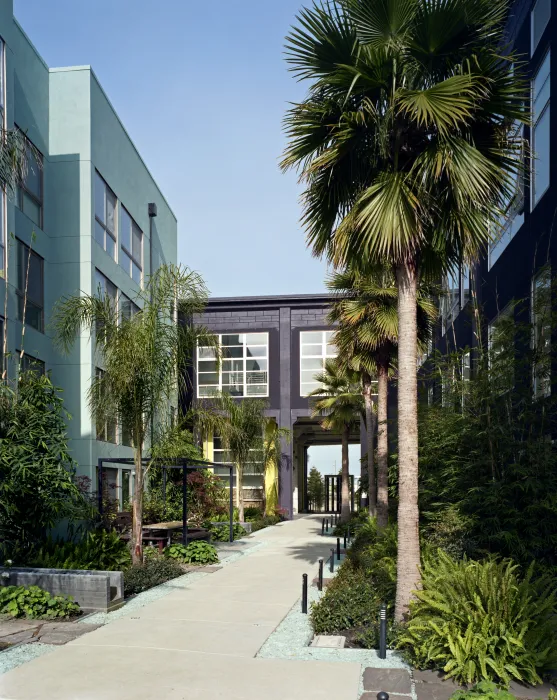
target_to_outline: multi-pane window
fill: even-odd
[[[460,301],[460,272],[458,268],[448,272],[444,281],[444,293],[441,299],[442,332],[445,333],[447,329],[458,314]]]
[[[532,207],[534,207],[549,186],[550,180],[550,51],[548,51],[532,82],[532,154],[531,175]]]
[[[5,124],[4,110],[5,108],[5,45],[4,41],[0,37],[0,127],[4,128]]]
[[[515,340],[514,335],[514,305],[510,303],[488,326],[489,362],[492,384],[502,392],[509,390],[514,386]]]
[[[264,455],[262,449],[250,449],[248,460],[244,466],[244,476],[257,476],[263,474],[263,463]],[[226,450],[222,439],[217,433],[213,437],[213,461],[217,464],[234,464],[230,452]],[[215,467],[215,475],[229,475],[228,467]],[[235,469],[232,476],[235,480]]]
[[[471,295],[471,270],[468,265],[464,265],[462,269],[461,278],[461,309],[467,304],[470,299]]]
[[[531,54],[533,54],[546,27],[551,16],[551,0],[537,0],[534,5],[531,11]]]
[[[489,246],[489,269],[495,263],[524,222],[524,159],[525,155],[524,142],[524,125],[516,121],[510,135],[513,147],[511,156],[516,165],[513,173],[509,196],[497,220],[492,224],[492,239]]]
[[[115,444],[117,443],[117,421],[115,417],[102,421],[97,420],[96,429],[96,435],[98,440]],[[104,374],[103,370],[99,368],[96,368],[96,376],[97,380],[101,380]],[[99,392],[103,390],[99,388]]]
[[[551,281],[549,270],[544,270],[532,279],[531,309],[532,307],[532,339],[534,354],[533,377],[533,388],[535,397],[549,396],[551,391]]]
[[[24,353],[21,359],[20,370],[21,372],[32,371],[39,375],[45,375],[46,369],[45,362],[26,353]]]
[[[100,297],[108,296],[116,307],[117,302],[117,288],[106,276],[97,269],[95,269],[94,288],[94,293]]]
[[[214,347],[198,347],[197,371],[198,397],[207,397],[213,395],[217,392],[227,392],[233,396],[244,397],[248,396],[263,397],[268,396],[268,333],[248,333],[244,334],[223,334],[218,337],[221,350],[221,361],[219,365]]]
[[[143,234],[141,230],[123,206],[121,206],[120,227],[120,238],[121,242],[120,263],[132,279],[139,284],[141,283],[143,264]]]
[[[300,333],[300,390],[301,396],[307,396],[313,391],[320,388],[321,384],[316,380],[316,376],[324,371],[326,361],[337,356],[337,349],[333,341],[334,331],[306,331]]]
[[[131,319],[140,309],[131,299],[121,292],[120,297],[120,310],[121,318],[125,320]]]
[[[5,277],[6,255],[6,201],[5,203],[6,194],[4,190],[0,188],[0,277]]]
[[[95,171],[95,239],[104,250],[115,260],[116,251],[116,212],[117,208],[115,195],[98,172]]]
[[[38,227],[42,228],[43,208],[43,179],[42,175],[43,165],[43,156],[30,141],[27,137],[24,137],[26,150],[26,175],[24,180],[20,185],[18,189],[18,205],[22,212],[28,216]]]
[[[44,259],[18,239],[17,244],[17,287],[16,291],[18,304],[18,319],[23,322],[41,332],[44,332]]]

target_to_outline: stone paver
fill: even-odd
[[[0,641],[5,644],[36,643],[62,645],[74,640],[83,635],[96,629],[98,625],[77,624],[73,622],[56,622],[36,620],[1,620],[0,625]]]
[[[207,576],[180,587],[165,597],[128,613],[118,620],[0,676],[0,700],[232,700],[338,700],[357,700],[361,675],[361,664],[254,658],[261,645],[282,620],[301,594],[302,573],[316,574],[318,558],[326,554],[318,519],[301,518],[257,533],[235,550],[239,551],[260,541],[266,543],[251,554]]]
[[[377,693],[381,691],[387,692],[390,694],[395,694],[411,696],[411,677],[409,672],[403,669],[388,669],[368,668],[364,670],[363,680],[364,690]]]

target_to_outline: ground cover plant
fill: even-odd
[[[409,661],[418,668],[440,668],[450,677],[461,683],[472,683],[483,680],[507,684],[513,679],[533,685],[541,683],[544,671],[554,668],[557,661],[557,593],[554,581],[549,577],[533,578],[533,565],[522,575],[517,565],[508,560],[487,559],[483,561],[455,560],[440,550],[436,555],[426,557],[422,567],[422,588],[415,593],[416,599],[411,603],[409,620],[398,641],[398,647],[404,650]]]
[[[32,566],[47,568],[117,571],[126,569],[131,563],[131,558],[128,546],[119,536],[117,532],[100,529],[88,532],[76,542],[55,540],[49,539],[30,559],[28,564]]]
[[[185,573],[180,563],[171,558],[166,557],[151,553],[142,564],[134,564],[124,571],[124,593],[126,597],[132,595],[137,594],[167,581],[179,577]]]
[[[80,614],[80,607],[71,596],[54,596],[37,586],[26,587],[22,586],[5,586],[0,588],[0,614],[5,614],[15,618],[44,619],[49,620],[72,617]]]
[[[217,551],[213,544],[203,541],[191,541],[188,545],[178,544],[172,544],[164,550],[164,555],[179,562],[189,564],[198,564],[205,565],[218,563],[219,560]]]

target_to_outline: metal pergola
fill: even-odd
[[[188,470],[192,471],[210,468],[226,468],[229,472],[229,542],[234,542],[233,523],[233,474],[234,464],[208,462],[187,458],[172,459],[172,464],[163,464],[155,461],[153,465],[162,469],[162,489],[163,499],[166,504],[167,469],[181,469],[183,474],[182,485],[183,513],[182,541],[185,546],[188,542],[188,532],[187,517],[188,513],[187,488],[187,476]],[[125,465],[134,468],[136,463],[133,458],[98,458],[97,493],[99,514],[103,514],[103,467],[107,464]],[[149,458],[142,458],[142,464],[146,466],[152,463]]]

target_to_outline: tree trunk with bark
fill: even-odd
[[[416,267],[411,263],[404,263],[397,266],[396,273],[398,293],[398,321],[399,325],[398,350],[398,453],[399,475],[397,585],[395,611],[395,621],[402,621],[406,615],[413,591],[420,585],[420,556],[418,490],[418,437],[417,414],[417,281],[418,277]]]
[[[367,458],[368,486],[368,504],[369,514],[374,518],[377,514],[377,490],[374,459],[374,437],[376,422],[376,417],[373,410],[372,389],[371,378],[366,375],[363,382],[363,391],[365,406],[366,438]]]
[[[350,486],[349,469],[349,440],[350,426],[345,424],[342,431],[342,461],[341,484],[341,508],[340,521],[344,523],[350,521],[351,511]]]
[[[387,406],[388,396],[388,362],[381,359],[378,363],[378,387],[377,420],[378,424],[377,447],[377,523],[379,528],[382,529],[388,524],[388,410]]]
[[[135,466],[135,475],[134,494],[132,504],[132,560],[133,564],[141,564],[143,561],[143,542],[142,538],[143,516],[143,488],[144,476],[142,460],[142,449],[139,448],[134,450]]]

